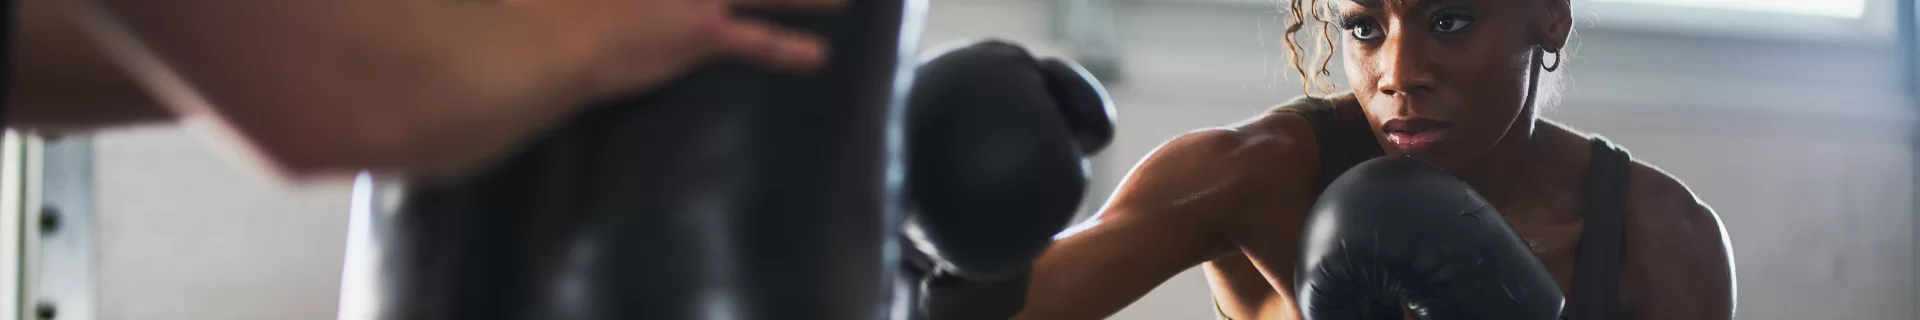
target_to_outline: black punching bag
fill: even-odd
[[[829,44],[830,62],[815,73],[791,76],[732,63],[713,64],[655,92],[591,109],[478,176],[454,183],[408,182],[393,211],[361,210],[343,296],[342,318],[391,320],[578,319],[879,319],[888,316],[897,266],[894,232],[902,214],[899,188],[887,173],[900,165],[897,135],[901,93],[917,35],[902,36],[903,26],[912,31],[925,4],[918,0],[850,0],[845,10],[828,14],[769,17],[776,22],[822,34]]]
[[[1564,298],[1548,272],[1501,213],[1497,211],[1464,182],[1423,161],[1407,157],[1381,157],[1361,163],[1340,176],[1322,194],[1308,216],[1295,276],[1295,291],[1301,313],[1308,320],[1445,319],[1474,320],[1557,320]]]

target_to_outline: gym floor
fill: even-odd
[[[1567,65],[1570,89],[1547,117],[1615,139],[1640,157],[1680,177],[1720,213],[1730,233],[1738,263],[1740,319],[1915,319],[1914,150],[1909,139],[1916,113],[1901,86],[1896,46],[1887,41],[1812,41],[1807,39],[1631,30],[1583,19],[1576,50]],[[345,180],[296,186],[276,183],[258,171],[239,170],[205,141],[173,127],[145,127],[103,133],[96,137],[99,226],[101,235],[99,320],[334,320],[349,186]],[[1231,123],[1299,94],[1276,36],[1281,28],[1271,6],[1224,4],[1237,1],[1171,1],[1144,3],[1122,1],[1117,11],[1126,78],[1110,83],[1121,115],[1117,143],[1096,163],[1098,189],[1090,193],[1087,207],[1095,207],[1133,163],[1163,140],[1194,129]],[[1025,0],[934,0],[924,42],[929,46],[992,35],[1024,43],[1044,54],[1061,54],[1066,46],[1050,37],[1055,17],[1048,2]],[[1198,269],[1180,275],[1112,319],[1211,319],[1207,288]]]

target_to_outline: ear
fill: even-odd
[[[1571,33],[1573,21],[1569,0],[1538,0],[1544,2],[1545,8],[1545,14],[1540,22],[1540,29],[1539,45],[1548,52],[1559,52],[1565,48]]]

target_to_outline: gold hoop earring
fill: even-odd
[[[1553,64],[1549,65],[1544,65],[1543,69],[1548,72],[1555,72],[1560,66],[1563,59],[1560,52],[1556,51],[1552,52],[1547,52],[1543,49],[1543,53],[1549,53],[1553,54],[1554,58]]]

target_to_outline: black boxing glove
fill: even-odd
[[[943,272],[971,279],[990,279],[1022,273],[1076,213],[1087,187],[1089,170],[1084,158],[1108,144],[1114,134],[1109,102],[1097,81],[1065,61],[1037,59],[1016,44],[989,40],[935,54],[919,68],[907,109],[907,183],[911,206],[905,228],[914,245],[936,260]]]
[[[1385,157],[1363,162],[1336,179],[1318,199],[1307,222],[1295,276],[1295,290],[1301,313],[1309,320],[1400,319],[1409,314],[1415,319],[1551,320],[1560,316],[1564,298],[1549,273],[1503,216],[1462,181],[1425,162],[1408,157]]]
[[[935,53],[920,66],[907,109],[907,185],[911,206],[903,232],[908,241],[906,272],[919,281],[918,319],[1007,319],[1023,307],[1030,265],[1075,214],[1089,182],[1085,158],[1102,149],[1112,140],[1114,128],[1110,101],[1098,81],[1072,63],[1053,59],[1037,59],[1020,46],[1002,41],[988,40]]]
[[[936,262],[919,250],[909,248],[903,255],[903,281],[907,281],[912,289],[908,300],[912,305],[906,320],[1002,320],[1010,318],[1024,307],[1030,272],[1012,272],[1008,275],[991,279],[967,278],[941,271]]]

